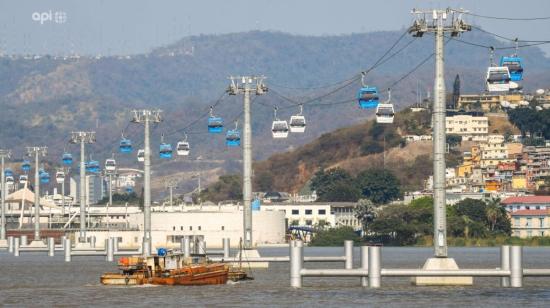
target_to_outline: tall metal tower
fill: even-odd
[[[165,183],[165,188],[169,190],[169,206],[172,207],[173,207],[173,189],[178,187],[177,186],[179,181],[175,178],[173,178],[165,180],[164,185]]]
[[[446,217],[445,170],[446,169],[445,160],[446,142],[445,119],[446,106],[445,99],[446,94],[444,76],[444,39],[445,33],[450,33],[451,37],[455,37],[463,32],[471,30],[471,26],[465,23],[462,19],[462,14],[466,12],[462,10],[421,10],[413,9],[412,13],[416,16],[416,20],[409,30],[409,33],[416,37],[422,37],[425,32],[434,33],[435,39],[435,71],[433,117],[433,152],[434,160],[433,164],[434,174],[434,251],[435,257],[443,258],[447,258]]]
[[[96,139],[95,132],[92,131],[88,132],[81,131],[79,132],[72,132],[71,137],[71,143],[76,144],[80,144],[80,211],[79,216],[80,220],[80,224],[79,243],[86,243],[86,206],[87,194],[86,179],[85,156],[85,144],[90,144],[95,143]]]
[[[251,123],[250,100],[250,93],[253,92],[257,95],[264,95],[268,90],[262,81],[266,78],[263,76],[246,76],[236,77],[230,76],[231,84],[228,90],[229,95],[237,95],[242,93],[244,97],[244,112],[243,139],[243,245],[245,249],[252,249],[252,138]]]
[[[151,178],[151,160],[150,137],[150,123],[158,123],[162,121],[161,116],[161,110],[152,110],[145,109],[141,110],[132,110],[133,117],[131,122],[136,123],[140,123],[144,124],[145,131],[144,134],[144,198],[144,234],[142,246],[142,251],[144,256],[150,256],[152,251],[151,232]]]
[[[5,159],[11,157],[11,151],[4,149],[0,149],[1,171],[1,177],[0,175],[1,181],[1,206],[0,211],[1,209],[0,228],[0,241],[6,241],[6,219],[5,214],[6,210],[5,203],[6,192],[5,173]]]
[[[35,220],[34,241],[40,241],[40,177],[39,172],[40,160],[40,156],[45,156],[47,152],[47,147],[27,147],[27,152],[30,157],[34,156],[35,160],[34,192]]]

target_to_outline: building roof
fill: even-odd
[[[550,210],[546,209],[548,210],[519,210],[511,213],[511,216],[545,216],[550,214]]]
[[[550,205],[550,196],[517,196],[515,197],[511,197],[504,199],[501,203],[506,205],[511,204],[522,204],[520,203],[529,204],[538,204],[549,203]]]

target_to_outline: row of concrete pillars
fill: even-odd
[[[302,241],[291,241],[290,246],[290,286],[297,288],[302,287],[303,279],[304,276],[326,277],[360,277],[360,282],[362,287],[380,288],[382,276],[405,277],[425,276],[456,277],[460,275],[467,276],[501,277],[501,286],[518,288],[523,286],[524,269],[523,268],[523,254],[521,246],[501,246],[501,264],[499,269],[491,270],[478,270],[434,271],[428,272],[421,269],[383,269],[381,259],[381,247],[377,246],[360,246],[360,268],[353,269],[353,241],[346,241],[344,246],[345,254],[345,269],[326,269],[314,270],[304,269],[304,246]],[[546,274],[548,270],[528,270],[534,275],[542,276]]]

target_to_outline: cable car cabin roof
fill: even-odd
[[[223,126],[223,119],[219,117],[209,117],[208,122],[208,126],[211,127],[219,127]]]
[[[500,66],[507,66],[511,64],[516,64],[521,66],[522,62],[522,58],[518,57],[502,57],[500,61]]]
[[[290,120],[290,126],[305,126],[306,124],[305,117],[301,116],[292,116]]]
[[[509,82],[510,80],[510,76],[509,69],[506,67],[489,67],[487,74],[487,81],[491,83],[492,82]]]
[[[178,142],[177,147],[178,150],[188,150],[190,147],[189,143],[187,142]]]
[[[379,104],[376,113],[376,115],[385,115],[392,116],[395,114],[394,109],[392,104]]]
[[[160,150],[163,151],[172,151],[172,147],[171,144],[168,144],[164,143],[160,145]]]
[[[362,99],[370,99],[374,98],[378,99],[378,91],[376,87],[363,87],[358,91],[357,98]]]
[[[274,121],[272,125],[272,131],[287,131],[289,130],[288,125],[289,124],[285,121]]]

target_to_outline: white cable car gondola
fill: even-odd
[[[28,176],[26,175],[20,175],[19,178],[19,183],[23,185],[25,185],[28,181]]]
[[[493,60],[494,50],[491,46],[490,62],[492,66],[488,67],[486,78],[486,83],[487,91],[492,92],[508,92],[510,89],[510,85],[511,77],[510,72],[508,67],[504,66],[496,66]]]
[[[272,132],[273,138],[279,139],[280,138],[287,138],[289,133],[289,128],[288,124],[286,120],[279,120],[277,117],[277,107],[274,107],[274,120],[272,123]]]
[[[392,90],[388,89],[388,100],[384,103],[380,103],[377,105],[376,114],[376,122],[382,124],[392,124],[394,120],[394,117],[395,113],[393,104],[391,102],[391,91]]]
[[[304,116],[302,115],[303,111],[303,106],[304,105],[300,104],[300,113],[296,115],[292,115],[289,121],[290,132],[293,133],[303,133],[305,132],[306,124],[306,120]]]
[[[176,146],[176,152],[178,156],[188,156],[190,152],[190,145],[188,141],[187,140],[187,136],[185,133],[185,136],[183,140],[178,142]]]
[[[56,174],[55,179],[56,177],[56,181],[59,185],[60,184],[64,183],[65,179],[65,175],[63,171],[57,171]]]
[[[110,158],[112,159],[107,159],[105,162],[105,166],[104,166],[106,171],[111,172],[117,171],[116,170],[116,163],[115,159],[114,159]]]
[[[7,185],[9,186],[14,184],[14,177],[12,176],[6,176],[5,179],[6,186]]]
[[[141,150],[138,150],[137,156],[137,160],[140,162],[144,162],[144,160],[145,154],[144,149],[139,149]]]

